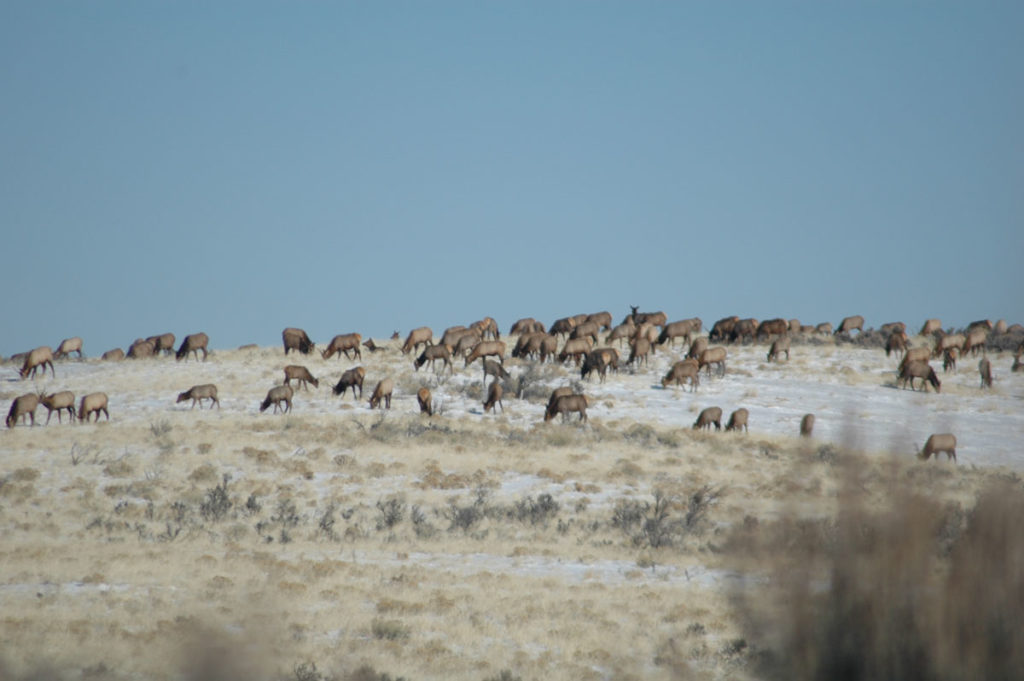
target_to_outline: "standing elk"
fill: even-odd
[[[687,358],[676,362],[661,380],[662,387],[666,388],[669,383],[675,383],[682,388],[684,380],[689,380],[691,387],[691,392],[695,392],[699,384],[699,364],[697,360]]]
[[[315,345],[304,330],[299,328],[289,327],[282,330],[282,338],[285,356],[292,350],[300,352],[302,354],[308,354],[313,351]]]
[[[176,360],[180,361],[184,358],[187,362],[189,354],[194,354],[198,362],[199,358],[200,349],[204,355],[202,361],[206,361],[208,354],[208,338],[207,334],[201,332],[199,333],[187,335],[181,344],[176,354]]]
[[[979,361],[979,372],[981,380],[980,388],[991,388],[993,380],[990,361],[986,358],[984,358]]]
[[[663,311],[639,313],[638,306],[630,306],[631,311],[630,316],[635,325],[639,325],[643,323],[648,323],[663,328],[667,323],[667,316]]]
[[[369,405],[370,409],[377,408],[383,401],[389,411],[391,407],[391,400],[394,387],[394,381],[390,378],[385,378],[378,382],[369,400]]]
[[[957,354],[957,348],[947,348],[943,354],[943,369],[944,373],[948,373],[950,371],[956,372]]]
[[[176,338],[173,333],[167,332],[167,333],[150,336],[145,340],[153,342],[154,348],[154,354],[158,354],[162,352],[166,355],[174,354],[174,349]]]
[[[606,311],[600,311],[602,312],[588,314],[585,320],[587,322],[594,322],[598,323],[599,327],[606,331],[611,329],[612,319],[610,312]]]
[[[958,350],[962,347],[966,339],[963,334],[948,334],[939,339],[933,351],[933,358],[941,357],[947,349],[954,348]]]
[[[154,340],[150,339],[144,339],[138,338],[130,345],[126,356],[131,359],[140,359],[154,357],[156,353],[156,344]]]
[[[361,359],[361,353],[360,346],[362,339],[361,334],[357,333],[350,333],[335,335],[326,348],[321,354],[323,359],[328,359],[336,353],[340,359],[342,353],[348,359],[356,358]],[[354,356],[349,356],[351,351]]]
[[[176,403],[180,403],[191,399],[192,403],[190,409],[194,409],[197,402],[202,410],[204,399],[210,399],[211,410],[215,404],[220,410],[217,387],[213,384],[200,384],[192,387],[187,391],[178,394]]]
[[[272,405],[274,406],[273,413],[277,414],[279,410],[283,413],[287,413],[291,411],[292,407],[292,398],[294,394],[293,390],[290,385],[278,385],[269,390],[266,397],[259,407],[261,413]],[[281,407],[282,401],[286,407]]]
[[[693,425],[693,430],[704,429],[709,431],[712,424],[715,426],[716,431],[721,431],[722,408],[716,406],[706,408],[702,410]]]
[[[815,332],[819,334],[828,336],[832,335],[833,329],[831,322],[825,322],[815,325]]]
[[[575,319],[569,317],[561,318],[552,323],[549,329],[549,333],[553,335],[564,335],[568,336],[576,325]]]
[[[774,359],[778,361],[782,353],[785,352],[787,363],[790,358],[790,350],[791,342],[789,336],[781,336],[775,340],[774,340],[767,355],[767,361],[770,362]]]
[[[407,354],[411,351],[417,350],[420,345],[428,346],[433,344],[432,340],[433,336],[432,330],[428,327],[424,326],[411,330],[401,348],[402,354]]]
[[[986,351],[986,344],[989,332],[985,327],[980,326],[968,331],[961,347],[960,355],[965,358],[969,352],[975,356],[981,351]]]
[[[490,410],[494,411],[495,415],[497,412],[496,405],[500,405],[502,413],[504,409],[502,400],[503,392],[503,387],[496,377],[489,386],[487,397],[483,405],[485,415]]]
[[[417,400],[420,409],[420,413],[425,413],[429,416],[433,415],[431,391],[426,387],[421,387],[417,393]]]
[[[700,354],[709,346],[709,337],[699,336],[693,340],[686,356],[688,358],[699,360]]]
[[[55,410],[58,414],[58,421],[62,424],[62,412],[66,410],[69,415],[69,423],[73,423],[75,418],[75,394],[69,391],[59,391],[61,392],[52,393],[41,398],[40,403],[47,408],[48,413],[46,423],[47,425]]]
[[[800,422],[799,432],[802,437],[808,437],[812,436],[815,420],[815,414],[809,413],[803,416]]]
[[[617,351],[611,348],[599,348],[588,352],[584,359],[581,371],[581,379],[587,379],[590,373],[595,371],[598,373],[601,383],[605,382],[608,368],[618,369],[619,356]]]
[[[721,346],[715,346],[707,349],[702,352],[698,360],[699,368],[707,368],[707,376],[711,377],[711,365],[718,365],[719,376],[724,376],[726,371],[726,363],[727,351],[725,347]]]
[[[666,324],[661,331],[657,340],[659,345],[663,345],[668,341],[674,348],[676,338],[682,338],[687,345],[691,342],[691,336],[700,332],[701,322],[697,317],[691,319],[681,320]]]
[[[908,339],[905,332],[893,332],[887,337],[885,350],[888,358],[893,352],[898,356],[905,354],[907,350],[907,343]]]
[[[708,337],[711,342],[724,342],[730,338],[735,325],[739,320],[738,316],[733,315],[716,321],[711,330]]]
[[[931,335],[938,331],[942,331],[942,325],[941,320],[935,318],[931,319],[927,319],[924,323],[918,335],[925,336]]]
[[[586,321],[574,327],[569,336],[569,339],[586,338],[590,338],[594,344],[599,342],[600,325],[596,322],[591,322]]]
[[[45,378],[45,370],[48,365],[54,378],[55,374],[52,349],[48,346],[42,346],[32,350],[25,355],[23,365],[19,373],[22,379],[30,378],[34,378],[37,371],[41,369],[43,375]]]
[[[879,329],[880,332],[887,335],[896,333],[906,335],[906,326],[904,322],[889,322],[881,325]]]
[[[853,330],[857,330],[863,333],[864,318],[860,315],[855,315],[853,316],[845,317],[841,322],[838,328],[835,330],[834,335],[845,334],[849,335]]]
[[[587,338],[571,339],[567,340],[564,345],[562,351],[558,354],[557,359],[560,363],[564,363],[571,357],[576,365],[579,366],[583,357],[592,349],[592,341],[588,336]]]
[[[748,423],[749,411],[745,408],[739,408],[731,413],[727,424],[725,428],[726,431],[731,431],[733,430],[749,432]]]
[[[617,340],[621,341],[624,340],[628,341],[634,334],[636,328],[631,319],[629,321],[621,324],[613,328],[606,338],[604,343],[609,344],[613,341]]]
[[[480,334],[482,338],[489,338],[495,340],[500,339],[500,334],[497,323],[494,319],[488,316],[471,324],[470,328],[477,330]]]
[[[502,341],[493,340],[495,341],[481,341],[474,345],[471,351],[465,360],[465,366],[467,366],[477,359],[490,356],[498,357],[499,362],[503,363],[503,359],[507,345]]]
[[[649,340],[644,337],[637,337],[630,341],[630,354],[626,363],[631,366],[635,361],[638,368],[640,364],[647,364],[649,367],[649,355],[652,350],[652,346]]]
[[[446,366],[453,374],[453,369],[451,348],[446,344],[441,343],[426,347],[416,360],[414,360],[414,368],[416,371],[429,361],[432,371],[435,371],[435,361],[440,360],[443,362],[442,367],[442,373]]]
[[[756,338],[759,327],[759,323],[757,319],[751,318],[745,318],[737,321],[732,328],[729,340],[734,343],[738,342],[742,343],[749,339],[752,343]]]
[[[339,382],[333,388],[334,394],[344,396],[346,391],[351,388],[354,399],[362,399],[363,385],[366,373],[365,367],[358,366],[346,371],[341,375]],[[357,387],[359,392],[358,398],[356,398],[356,391]]]
[[[913,361],[909,362],[905,362],[901,367],[898,380],[904,388],[909,380],[911,389],[915,391],[914,384],[914,379],[918,378],[922,379],[922,389],[927,392],[927,386],[926,381],[932,385],[938,394],[941,390],[941,384],[934,370],[927,362]]]
[[[104,352],[100,358],[104,361],[122,361],[125,357],[125,353],[122,349],[118,348],[114,348],[114,349]]]
[[[937,456],[940,453],[947,453],[947,460],[956,461],[956,452],[957,440],[954,434],[948,433],[930,435],[918,456],[922,460],[927,460],[933,455]]]
[[[74,337],[63,340],[60,344],[57,350],[54,354],[54,359],[61,359],[67,356],[72,352],[76,352],[79,359],[83,359],[82,346],[82,339],[79,337]]]
[[[764,338],[769,339],[773,336],[784,336],[788,334],[789,328],[789,324],[785,319],[778,318],[763,321],[758,327],[756,335],[757,340]]]
[[[319,382],[305,366],[297,365],[289,365],[284,367],[284,385],[290,386],[290,380],[296,380],[301,388],[308,389],[307,383],[312,383],[315,387],[319,387]]]
[[[80,421],[89,422],[91,414],[95,414],[97,424],[99,421],[101,410],[109,422],[108,401],[108,397],[105,393],[99,392],[88,394],[82,397],[80,403],[78,417]]]
[[[571,394],[554,397],[549,403],[545,412],[544,421],[547,422],[559,414],[563,415],[563,423],[571,412],[578,412],[580,415],[580,422],[588,422],[586,409],[589,404],[589,400],[585,395],[579,394]]]
[[[24,420],[27,415],[31,420],[31,425],[35,426],[35,412],[39,405],[40,401],[40,395],[32,393],[27,393],[14,399],[10,407],[5,423],[8,428],[13,428],[19,420]]]

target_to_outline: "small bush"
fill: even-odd
[[[532,525],[545,524],[557,515],[560,507],[550,494],[545,493],[538,496],[536,500],[529,496],[515,503],[508,515],[520,522],[528,522]]]
[[[230,480],[230,475],[224,474],[221,483],[213,488],[208,490],[204,499],[200,506],[200,513],[204,520],[216,522],[225,518],[232,508],[233,504],[228,495],[227,487]]]
[[[400,497],[392,497],[385,500],[377,500],[376,507],[379,513],[376,523],[376,527],[378,531],[385,529],[390,530],[404,518],[406,506]]]
[[[387,620],[375,619],[371,625],[371,631],[374,638],[381,640],[395,641],[408,639],[410,635],[410,629],[397,620]]]

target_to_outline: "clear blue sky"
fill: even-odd
[[[932,315],[953,326],[983,317],[1024,323],[1020,278],[1024,228],[1024,3],[946,2],[617,2],[329,2],[73,2],[0,3],[0,287],[5,293],[0,336],[3,356],[79,334],[89,356],[155,333],[207,331],[215,348],[278,343],[283,326],[302,326],[320,343],[349,330],[379,336],[425,324],[436,329],[493,315],[504,330],[519,316],[543,319],[606,309],[619,321],[633,304],[678,318],[700,315],[708,325],[721,316],[797,317],[810,324],[862,313],[870,326],[900,319],[915,327]]]

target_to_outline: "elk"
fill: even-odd
[[[611,348],[599,348],[588,352],[584,359],[581,371],[581,378],[586,379],[591,372],[597,371],[599,375],[601,384],[605,381],[608,368],[611,367],[617,370],[619,358],[617,351]]]
[[[748,337],[751,342],[755,340],[759,326],[758,320],[751,318],[746,318],[736,322],[732,329],[730,336],[730,342],[744,342]]]
[[[72,352],[77,352],[79,359],[83,358],[82,349],[82,339],[79,337],[74,337],[63,340],[60,344],[57,350],[54,354],[54,359],[60,359],[66,357]]]
[[[578,367],[582,359],[592,348],[592,340],[589,338],[570,339],[566,341],[561,352],[558,354],[557,358],[560,363],[564,363],[571,357]]]
[[[155,341],[146,339],[139,338],[134,341],[129,348],[127,353],[127,357],[133,359],[139,359],[153,357],[156,353],[156,349]]]
[[[73,423],[75,416],[75,395],[69,391],[59,391],[61,392],[52,393],[40,399],[40,403],[48,409],[48,414],[46,424],[48,424],[55,410],[58,414],[58,421],[62,424],[62,413],[65,409],[69,414],[69,423]]]
[[[589,400],[585,395],[579,394],[570,394],[553,397],[553,401],[549,401],[548,407],[545,412],[544,421],[547,422],[560,413],[563,417],[564,422],[572,411],[580,413],[580,422],[588,422],[586,409],[589,404]]]
[[[360,346],[362,339],[361,334],[357,333],[349,333],[334,336],[325,350],[321,353],[324,360],[328,359],[336,353],[340,359],[342,353],[348,359],[354,359],[349,353],[351,351],[355,358],[361,359],[361,353]]]
[[[956,371],[957,355],[957,348],[947,348],[943,354],[943,370],[945,374],[951,370],[955,373]]]
[[[957,441],[955,435],[948,433],[930,435],[918,456],[922,460],[927,460],[933,455],[937,457],[938,453],[947,453],[947,461],[950,460],[956,461],[956,450]]]
[[[676,338],[683,338],[686,344],[691,343],[691,334],[699,333],[701,324],[700,319],[695,318],[683,320],[675,321],[664,326],[657,340],[658,344],[663,345],[669,341],[674,348]]]
[[[119,348],[115,348],[102,354],[101,359],[105,361],[119,361],[125,359],[125,354],[123,350]]]
[[[648,339],[643,337],[639,337],[630,341],[630,354],[626,363],[631,365],[636,361],[638,367],[641,363],[649,365],[649,355],[652,349],[652,345]]]
[[[425,326],[414,329],[410,331],[401,349],[403,354],[407,354],[411,351],[415,351],[421,345],[427,346],[432,345],[433,332],[430,328]]]
[[[532,332],[529,332],[520,334],[514,347],[511,353],[511,358],[525,358],[530,354],[529,350],[531,341],[536,340],[536,347],[539,348],[539,340],[544,334]]]
[[[93,413],[96,417],[98,423],[101,410],[109,422],[108,401],[108,396],[104,393],[100,392],[96,392],[85,395],[81,398],[78,415],[79,421],[83,421],[88,422]]]
[[[969,352],[973,355],[977,355],[979,351],[985,352],[986,347],[986,343],[989,332],[985,327],[980,326],[968,332],[962,345],[960,355],[965,357]]]
[[[500,339],[500,333],[496,321],[492,318],[488,316],[482,319],[472,323],[469,327],[477,330],[483,338],[489,337],[494,340]]]
[[[611,328],[612,318],[610,312],[606,311],[600,311],[602,312],[588,314],[585,320],[587,322],[594,322],[598,323],[599,327],[605,330],[610,330]]]
[[[283,413],[290,412],[292,407],[292,398],[294,394],[293,390],[290,385],[278,385],[270,389],[260,406],[259,411],[263,412],[272,405],[274,408],[273,413],[277,414],[279,410]],[[286,407],[281,407],[282,401]]]
[[[362,399],[363,384],[366,372],[365,368],[359,366],[346,371],[341,375],[340,379],[333,389],[334,394],[344,396],[345,392],[350,388],[352,389],[353,397],[356,400],[356,390],[358,387],[359,393],[358,399]]]
[[[285,356],[292,350],[298,351],[302,354],[308,354],[314,349],[315,345],[304,330],[299,328],[289,327],[282,330],[282,338]]]
[[[794,335],[802,333],[804,328],[801,324],[800,320],[795,318],[789,320],[788,325],[789,333]]]
[[[718,320],[713,326],[709,334],[709,340],[714,341],[723,342],[731,337],[734,326],[739,320],[739,316],[730,316]]]
[[[725,362],[727,354],[726,348],[722,346],[715,346],[707,349],[702,352],[698,361],[700,369],[706,367],[708,376],[711,377],[711,365],[717,365],[719,370],[719,376],[724,376],[726,369],[726,364]]]
[[[426,387],[421,387],[417,393],[417,399],[420,409],[420,413],[425,413],[429,416],[433,415],[431,391]]]
[[[910,362],[917,361],[927,362],[931,355],[931,349],[927,347],[922,346],[907,349],[902,360],[901,359],[900,367]]]
[[[991,388],[993,380],[990,361],[986,358],[980,360],[978,365],[981,382],[980,388]]]
[[[721,431],[722,408],[716,406],[706,408],[702,410],[693,425],[693,430],[704,429],[709,430],[712,423],[715,427],[716,431]]]
[[[938,319],[927,319],[924,323],[918,335],[925,336],[931,335],[938,331],[942,331],[942,322]]]
[[[220,406],[216,385],[212,384],[200,384],[192,387],[187,391],[178,394],[176,403],[180,403],[185,401],[191,399],[192,403],[190,409],[194,409],[197,402],[202,410],[204,399],[210,399],[211,410],[215,404],[219,410]]]
[[[789,324],[786,320],[779,318],[766,320],[759,325],[757,330],[756,337],[759,341],[762,337],[783,336],[787,334],[789,330]]]
[[[699,359],[700,355],[708,346],[710,338],[701,336],[694,339],[690,346],[689,350],[686,356],[687,358],[691,358],[696,360]]]
[[[485,415],[490,409],[497,413],[496,404],[501,406],[502,413],[504,409],[502,400],[503,392],[503,387],[496,377],[489,386],[487,398],[483,404]]]
[[[699,361],[688,358],[675,363],[661,381],[662,388],[666,388],[669,383],[675,382],[678,386],[683,387],[683,380],[689,380],[691,387],[691,391],[694,393],[699,385]]]
[[[440,344],[448,345],[454,347],[461,336],[467,333],[474,333],[482,338],[482,335],[478,329],[468,329],[467,327],[459,325],[450,327],[443,332],[440,342]]]
[[[31,420],[31,425],[35,426],[35,412],[39,405],[40,399],[39,394],[29,393],[17,397],[13,400],[6,419],[6,427],[13,428],[19,420],[24,420],[27,415]]]
[[[639,313],[638,306],[630,306],[631,311],[630,316],[635,324],[639,325],[643,323],[648,323],[663,328],[667,323],[667,316],[663,311]]]
[[[916,361],[906,362],[901,366],[898,380],[904,388],[909,380],[911,389],[914,390],[914,378],[921,378],[922,382],[923,390],[927,391],[927,386],[924,381],[930,382],[938,394],[941,390],[941,383],[937,377],[934,370],[927,362]]]
[[[599,340],[600,325],[595,322],[584,322],[578,325],[570,332],[569,339],[590,338],[595,345]]]
[[[519,335],[527,333],[533,333],[545,331],[543,324],[531,317],[528,317],[517,320],[510,328],[509,335]]]
[[[23,365],[19,373],[23,380],[30,377],[34,378],[37,371],[41,369],[44,377],[46,366],[49,366],[54,379],[55,374],[52,349],[48,346],[41,346],[30,351],[25,356]]]
[[[506,344],[502,341],[492,340],[494,341],[481,341],[474,345],[471,351],[465,360],[465,367],[477,359],[490,356],[495,356],[502,364],[506,348]]]
[[[815,416],[811,412],[803,416],[800,422],[799,430],[801,437],[810,437],[812,434],[815,422]]]
[[[199,333],[187,335],[181,344],[176,354],[176,360],[180,361],[183,357],[187,362],[189,354],[195,354],[197,362],[199,358],[199,350],[203,352],[203,361],[206,361],[208,354],[207,348],[208,344],[208,338],[207,334],[201,332]]]
[[[905,336],[906,332],[906,326],[904,322],[892,322],[881,325],[879,331],[883,334],[901,334]]]
[[[993,332],[997,335],[1001,335],[1007,333],[1008,326],[1006,321],[1003,319],[999,319],[993,328]]]
[[[495,377],[497,379],[509,379],[512,375],[498,362],[485,358],[483,362],[484,381],[485,380],[488,375]]]
[[[886,356],[889,357],[891,353],[895,353],[899,356],[907,352],[907,341],[908,339],[905,332],[894,332],[889,335],[886,341]]]
[[[474,330],[460,336],[454,346],[452,346],[452,353],[453,357],[460,356],[464,358],[471,352],[474,346],[482,341],[481,336]]]
[[[557,398],[573,394],[573,389],[568,386],[562,386],[552,390],[545,409],[550,409],[557,399]]]
[[[154,348],[154,354],[158,354],[162,352],[165,354],[172,354],[175,352],[174,347],[176,339],[173,333],[167,332],[167,333],[151,336],[145,340],[153,342]]]
[[[540,339],[539,348],[539,358],[541,363],[546,362],[548,357],[555,358],[558,350],[558,339],[556,335],[546,334]]]
[[[366,341],[361,344],[365,347],[372,353],[387,349],[375,344],[372,338]]]
[[[305,366],[297,365],[289,365],[284,367],[284,385],[290,386],[290,380],[296,380],[302,389],[308,389],[307,383],[312,383],[315,387],[319,387],[319,382],[310,372]]]
[[[384,378],[376,385],[369,401],[370,409],[377,408],[383,400],[386,407],[389,411],[391,407],[391,401],[394,385],[392,378]]]
[[[746,408],[739,408],[731,413],[725,429],[727,431],[731,431],[733,430],[749,432],[748,425],[748,419],[749,413]]]
[[[613,328],[606,338],[604,343],[609,344],[613,341],[617,340],[621,341],[624,340],[628,341],[633,336],[636,327],[632,322],[631,318],[627,318],[630,320]]]
[[[832,335],[833,328],[831,322],[823,322],[815,326],[815,331],[819,334],[829,336],[827,335]]]
[[[435,362],[440,359],[443,363],[442,370],[446,367],[453,373],[452,355],[450,346],[442,343],[426,347],[414,362],[414,367],[416,371],[429,361],[431,366],[431,370],[435,371]]]
[[[568,335],[576,325],[575,319],[568,317],[564,318],[561,318],[552,323],[549,329],[549,333],[553,335]]]
[[[933,357],[937,358],[942,356],[945,351],[950,348],[955,348],[959,350],[963,345],[966,339],[963,334],[949,334],[940,338],[933,351]]]
[[[781,336],[775,340],[774,340],[767,355],[767,361],[771,362],[774,358],[777,362],[780,358],[782,353],[785,352],[787,362],[790,357],[790,348],[791,342],[789,336]]]
[[[860,315],[855,315],[853,316],[845,317],[840,323],[839,327],[835,330],[834,335],[844,334],[850,334],[853,330],[857,330],[863,333],[864,318]]]

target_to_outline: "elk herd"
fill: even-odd
[[[596,375],[601,383],[624,366],[638,372],[658,350],[671,353],[681,341],[682,355],[661,379],[661,387],[699,389],[702,369],[707,379],[726,375],[727,344],[770,343],[766,362],[789,362],[793,339],[829,336],[848,338],[855,330],[864,338],[864,318],[859,315],[843,318],[834,332],[831,324],[804,325],[798,320],[725,317],[715,322],[705,337],[700,317],[669,322],[664,312],[642,312],[635,306],[617,326],[608,311],[558,318],[548,327],[534,318],[518,319],[507,334],[516,338],[509,357],[529,362],[554,362],[579,367],[581,381]],[[974,322],[961,332],[943,331],[941,321],[929,318],[913,340],[902,322],[885,323],[878,329],[886,355],[898,358],[896,387],[904,388],[941,391],[941,381],[930,361],[941,359],[943,372],[956,371],[957,359],[979,355],[980,389],[992,388],[992,364],[986,352],[990,338],[1009,334],[1018,339],[1011,371],[1024,371],[1024,327],[985,320]],[[431,372],[456,373],[455,360],[463,359],[462,369],[480,359],[486,390],[482,413],[504,411],[502,380],[511,377],[504,365],[507,347],[493,318],[486,317],[467,326],[448,327],[436,342],[432,329],[425,326],[410,330],[398,351],[412,357],[416,372],[429,363]],[[207,360],[209,338],[204,332],[187,335],[175,351],[175,335],[168,333],[136,339],[126,353],[119,348],[103,353],[102,360],[141,359],[173,354],[177,360]],[[47,424],[55,410],[61,423],[64,410],[72,422],[76,415],[74,394],[68,391],[27,393],[12,400],[5,424],[10,428],[20,422],[35,424],[35,410],[41,405],[48,409]],[[258,411],[290,412],[295,391],[319,387],[319,381],[304,365],[290,364],[283,367],[283,382],[270,388]],[[56,379],[54,362],[74,354],[83,359],[83,339],[74,336],[61,342],[56,352],[44,345],[10,359],[21,364],[19,375],[22,380],[45,375],[47,368]],[[578,413],[579,422],[587,422],[588,397],[565,386],[553,390],[544,410],[543,421]],[[321,360],[344,356],[349,361],[362,360],[362,348],[373,353],[387,348],[357,333],[336,334],[320,353]],[[283,354],[311,355],[317,348],[304,329],[289,327],[282,331]],[[366,368],[357,366],[345,370],[331,391],[342,399],[350,388],[354,399],[362,400]],[[220,408],[216,384],[199,384],[177,395],[176,403],[186,402]],[[99,391],[82,396],[77,412],[79,422],[103,415],[109,420],[107,395]],[[390,409],[396,381],[386,375],[377,381],[368,402],[370,408]],[[956,438],[951,434],[935,434],[920,453],[922,459],[944,451],[955,461]],[[701,411],[692,429],[722,429],[722,408],[715,406]],[[730,414],[724,430],[747,431],[749,411],[740,407]],[[430,389],[424,386],[416,394],[420,412],[431,417],[436,412]],[[807,414],[800,423],[800,435],[810,436],[815,415]],[[627,359],[622,361],[623,348],[628,348]]]

